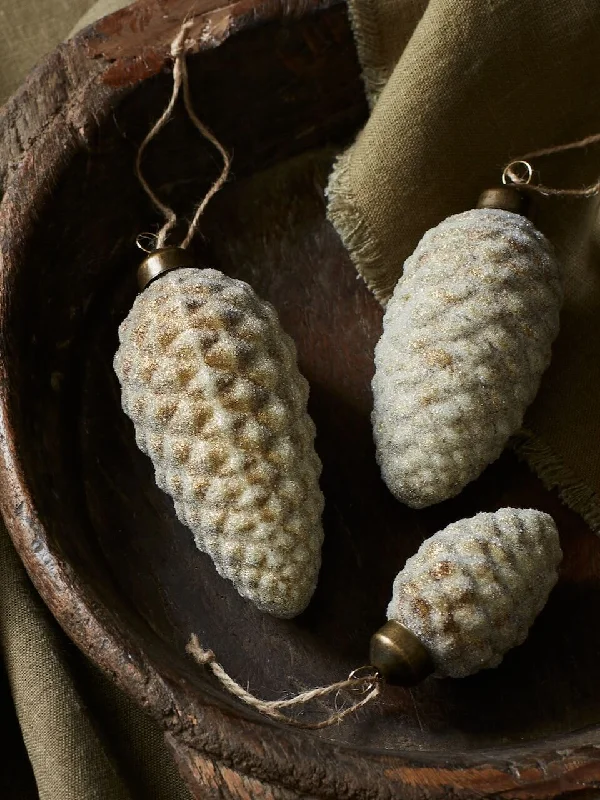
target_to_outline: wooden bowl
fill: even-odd
[[[424,512],[412,512],[393,500],[377,475],[369,424],[372,351],[380,331],[381,310],[356,275],[324,213],[323,188],[334,153],[361,125],[367,112],[345,6],[312,0],[239,0],[226,7],[210,0],[193,3],[197,51],[189,60],[194,99],[200,115],[235,154],[235,177],[209,207],[203,226],[219,268],[248,280],[279,309],[283,324],[297,342],[302,370],[311,382],[310,410],[316,422],[326,498],[324,563],[318,590],[307,612],[294,621],[276,621],[253,610],[194,548],[190,533],[177,522],[170,500],[156,488],[149,460],[136,449],[131,424],[121,410],[112,360],[117,344],[117,328],[135,297],[136,235],[159,221],[133,175],[134,152],[170,93],[169,45],[190,7],[187,0],[146,0],[97,23],[47,58],[3,111],[0,124],[3,195],[1,206],[1,415],[2,509],[22,560],[52,612],[79,647],[159,721],[195,797],[330,798],[593,798],[600,793],[600,630],[593,611],[599,599],[600,548],[597,539],[509,454],[456,500]],[[394,575],[425,537],[456,518],[509,504],[537,506],[556,515],[566,555],[561,582],[524,645],[510,653],[500,667],[461,681],[431,679],[411,691],[387,688],[382,700],[337,727],[316,733],[275,725],[230,697],[184,650],[193,631],[240,682],[267,699],[337,680],[366,661],[369,635],[382,623]],[[179,109],[145,160],[150,181],[185,217],[217,173],[216,158]]]

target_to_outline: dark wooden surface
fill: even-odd
[[[366,109],[345,7],[316,2],[255,4],[245,0],[221,8],[207,0],[195,3],[195,35],[204,34],[202,48],[189,59],[193,93],[200,114],[234,153],[234,178],[210,206],[203,227],[214,265],[248,281],[278,308],[284,326],[297,342],[302,370],[311,383],[310,409],[317,426],[326,501],[323,569],[314,601],[299,619],[281,622],[258,613],[217,576],[209,559],[195,550],[190,533],[176,521],[170,500],[155,487],[150,463],[136,448],[131,425],[120,409],[118,386],[111,365],[117,342],[116,329],[135,297],[136,235],[158,222],[132,174],[135,150],[171,91],[166,53],[189,4],[177,1],[140,3],[101,22],[47,58],[0,116],[1,352],[0,437],[2,509],[19,553],[46,602],[75,642],[161,722],[182,772],[197,798],[476,798],[591,798],[600,796],[600,633],[595,619],[599,601],[600,542],[509,453],[457,499],[426,511],[414,512],[393,501],[380,479],[374,459],[369,422],[373,347],[380,333],[381,311],[356,275],[324,213],[323,189],[333,156],[365,119]],[[236,678],[267,699],[337,679],[366,660],[369,635],[382,623],[394,576],[424,538],[456,518],[508,504],[539,507],[556,515],[566,556],[559,585],[525,645],[510,653],[500,668],[460,681],[430,679],[414,690],[387,689],[382,701],[336,728],[315,734],[275,726],[230,699],[185,655],[184,646],[193,630]],[[216,160],[180,112],[148,152],[148,177],[184,216],[216,175]]]

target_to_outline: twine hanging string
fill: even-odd
[[[530,162],[535,159],[577,149],[581,149],[600,142],[600,133],[591,135],[579,140],[561,145],[544,148],[526,154],[517,160],[513,160],[505,166],[502,175],[502,183],[507,184],[512,184],[523,190],[535,192],[547,196],[571,197],[583,199],[592,197],[600,193],[600,179],[590,185],[580,188],[556,188],[533,182],[533,169]]]
[[[173,72],[173,86],[170,99],[164,111],[149,132],[138,149],[135,166],[136,174],[146,193],[158,211],[164,215],[165,222],[156,236],[155,245],[157,249],[164,247],[168,236],[177,223],[177,215],[171,208],[161,201],[144,177],[141,166],[143,156],[147,146],[157,135],[171,118],[176,103],[181,92],[186,111],[190,119],[199,132],[218,150],[223,162],[223,166],[220,174],[196,208],[185,237],[179,246],[184,249],[188,247],[197,231],[200,219],[208,203],[224,184],[229,176],[231,161],[229,154],[211,131],[198,117],[194,110],[190,92],[185,43],[187,33],[193,24],[191,20],[186,20],[171,45],[171,55],[174,59]]]
[[[315,730],[322,729],[341,722],[347,717],[373,701],[380,695],[383,682],[381,674],[374,667],[365,667],[355,670],[344,680],[300,693],[288,699],[265,701],[253,695],[233,679],[218,662],[212,650],[204,650],[200,644],[197,636],[193,633],[186,648],[187,652],[201,665],[209,668],[222,686],[231,694],[246,704],[272,719],[295,727]],[[360,694],[361,698],[342,708],[333,708],[324,719],[316,722],[305,721],[297,717],[282,713],[282,709],[295,709],[320,699],[337,694],[343,691],[350,691]]]

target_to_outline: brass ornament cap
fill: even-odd
[[[416,554],[409,559],[394,581],[393,594],[386,616],[411,632],[429,652],[437,677],[464,677],[499,665],[506,652],[524,641],[533,622],[544,606],[557,578],[557,568],[562,558],[557,529],[550,515],[531,509],[504,508],[494,513],[484,513],[453,523],[424,542]],[[402,642],[399,649],[406,648],[406,639],[397,633],[394,640]]]
[[[524,216],[527,216],[529,208],[529,197],[514,187],[504,185],[486,189],[481,194],[478,200],[477,208],[492,208],[499,209]]]
[[[410,686],[419,683],[434,671],[434,664],[428,651],[415,634],[396,620],[390,620],[372,636],[370,644],[370,664],[380,672],[388,683],[405,686]]]
[[[185,249],[178,247],[165,247],[151,252],[143,261],[138,268],[137,275],[139,290],[142,291],[152,282],[163,275],[175,269],[197,266],[194,257]]]

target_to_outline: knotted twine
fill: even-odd
[[[302,692],[290,698],[272,701],[266,701],[258,698],[245,689],[230,676],[218,662],[213,651],[203,649],[196,635],[192,634],[186,649],[200,665],[207,666],[225,689],[246,704],[273,719],[294,727],[317,730],[322,729],[341,722],[347,717],[379,697],[383,683],[383,676],[374,668],[370,667],[360,668],[351,672],[348,678],[331,684]],[[281,713],[282,709],[305,706],[314,701],[345,690],[350,690],[364,696],[345,707],[335,708],[322,720],[315,722],[306,721]]]
[[[317,730],[339,723],[380,696],[384,678],[374,667],[366,666],[353,671],[346,679],[324,686],[302,692],[290,698],[268,701],[256,697],[231,677],[217,660],[213,651],[202,646],[196,634],[192,634],[186,649],[198,664],[209,669],[224,689],[247,705],[272,719],[294,727]],[[155,208],[164,216],[165,221],[157,234],[140,234],[137,245],[144,249],[141,238],[150,236],[154,240],[156,249],[164,247],[168,237],[178,221],[176,213],[157,196],[142,173],[142,159],[146,148],[171,118],[177,101],[181,92],[187,114],[196,128],[221,154],[223,165],[220,174],[196,208],[186,234],[179,247],[186,249],[197,232],[201,217],[208,203],[224,184],[229,175],[232,160],[225,148],[195,113],[191,98],[186,58],[186,35],[192,25],[191,20],[185,20],[173,42],[170,50],[173,61],[173,88],[168,104],[139,147],[137,154],[135,168],[138,179]],[[331,695],[335,695],[334,706],[324,719],[314,722],[308,721],[283,713],[284,709],[297,709]],[[337,700],[339,692],[350,691],[361,696],[348,704],[338,707]]]
[[[193,25],[192,20],[185,20],[171,45],[170,52],[173,59],[173,86],[171,96],[165,110],[150,130],[138,149],[135,166],[136,174],[146,193],[156,208],[165,218],[165,222],[154,238],[156,249],[164,247],[168,236],[177,223],[177,216],[174,210],[161,201],[142,174],[142,158],[148,145],[164,127],[171,118],[181,91],[185,108],[191,121],[204,138],[208,140],[218,151],[222,158],[223,166],[220,174],[196,208],[185,237],[179,246],[184,249],[188,247],[197,232],[202,214],[212,198],[226,182],[229,175],[231,164],[231,157],[209,128],[199,119],[194,110],[190,92],[185,43],[187,33]]]
[[[600,178],[595,182],[581,188],[559,188],[548,186],[533,180],[534,172],[530,161],[540,158],[587,147],[600,142],[600,133],[590,135],[579,140],[536,150],[526,154],[506,165],[502,174],[503,183],[512,183],[521,190],[536,192],[544,196],[569,197],[580,199],[586,199],[596,196],[600,191]],[[517,169],[520,165],[525,167],[525,174]]]

